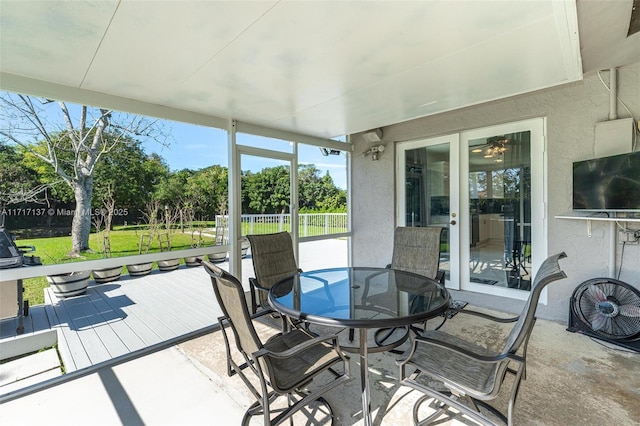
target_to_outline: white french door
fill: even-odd
[[[399,226],[421,227],[430,226],[440,226],[444,228],[441,239],[441,249],[440,268],[445,271],[446,283],[448,287],[458,288],[459,278],[459,232],[460,226],[458,189],[459,185],[458,157],[459,153],[459,137],[458,134],[401,143],[397,144],[397,192],[399,201],[397,207],[397,222]]]
[[[400,226],[442,226],[446,228],[441,245],[441,268],[446,271],[447,287],[520,299],[527,298],[534,272],[546,255],[544,176],[544,119],[539,118],[463,132],[458,134],[401,143],[397,144],[397,221]]]

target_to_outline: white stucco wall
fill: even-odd
[[[539,306],[538,317],[567,322],[570,296],[577,285],[590,278],[607,276],[609,268],[609,223],[593,221],[591,237],[587,235],[586,222],[557,219],[553,216],[570,212],[572,204],[572,162],[595,157],[594,129],[597,122],[607,121],[609,112],[609,93],[596,74],[586,76],[582,81],[554,88],[389,126],[383,128],[383,139],[387,148],[378,161],[372,161],[371,157],[360,154],[371,146],[358,135],[352,137],[355,149],[352,161],[352,213],[353,217],[352,260],[354,266],[371,265],[385,265],[390,262],[393,242],[393,231],[396,225],[395,210],[395,142],[447,134],[535,117],[547,117],[546,162],[547,178],[545,184],[548,200],[547,211],[548,254],[565,251],[569,257],[561,262],[569,278],[549,286],[548,304]],[[618,96],[629,108],[636,118],[640,112],[640,63],[618,68]],[[626,245],[620,279],[640,288],[640,245]],[[523,303],[514,300],[469,293],[455,292],[454,297],[470,301],[479,305],[514,312],[519,311]],[[618,118],[630,117],[628,112],[618,103]],[[621,245],[617,244],[616,275],[620,264]],[[609,74],[606,70],[602,75],[608,85]],[[640,224],[636,223],[629,227],[640,230]]]

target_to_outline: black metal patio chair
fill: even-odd
[[[439,269],[440,251],[440,241],[443,228],[432,226],[427,227],[396,227],[394,234],[394,245],[391,263],[386,266],[388,268],[412,273],[430,278],[444,284],[445,272]],[[374,339],[380,347],[392,336],[397,335],[396,328],[383,328],[374,331]],[[377,298],[384,297],[395,297],[395,295],[387,295],[383,293],[369,296],[369,301],[374,304]],[[411,325],[410,329],[417,333],[423,332],[419,327]],[[349,330],[349,338],[353,340],[353,330]],[[402,283],[398,283],[398,288],[402,287]],[[368,291],[367,285],[364,291]]]
[[[283,279],[291,277],[302,271],[298,268],[294,254],[291,236],[288,232],[278,232],[280,233],[248,235],[247,237],[250,243],[252,260],[255,274],[255,278],[249,278],[252,313],[256,313],[259,307],[268,311],[272,310],[268,303],[268,293],[272,286]]]
[[[248,308],[241,283],[233,276],[209,262],[203,261],[205,269],[211,277],[214,292],[224,315],[219,319],[226,347],[228,376],[238,375],[249,389],[256,399],[245,414],[242,424],[247,425],[253,416],[262,415],[265,425],[278,425],[316,400],[328,408],[328,413],[323,413],[323,419],[333,419],[331,408],[322,395],[350,379],[348,360],[341,351],[337,336],[331,335],[317,337],[304,330],[295,328],[285,333],[277,333],[263,343],[257,333]],[[226,328],[231,327],[237,349],[244,359],[240,365],[232,357],[229,337]],[[259,389],[250,380],[251,375],[244,374],[247,368],[259,379]],[[330,378],[324,378],[320,384],[313,384],[314,378],[324,373]],[[281,396],[286,398],[286,404],[273,406]],[[308,410],[310,416],[319,414],[318,410]],[[304,421],[315,423],[317,418]]]
[[[535,313],[540,294],[545,286],[552,282],[567,277],[558,264],[559,259],[566,257],[565,253],[559,253],[548,258],[543,262],[535,277],[529,296],[520,315],[514,318],[504,319],[465,309],[458,312],[473,315],[489,320],[506,323],[515,322],[500,352],[495,352],[459,337],[438,330],[428,331],[421,338],[417,336],[407,357],[399,361],[401,383],[425,394],[414,404],[413,415],[415,424],[423,425],[438,420],[448,407],[453,407],[483,425],[494,425],[495,421],[479,410],[481,406],[508,425],[513,425],[513,413],[521,380],[526,378],[526,360],[528,341],[535,322]],[[503,385],[507,372],[515,376],[512,382],[506,415],[487,402],[495,399]],[[431,398],[440,404],[433,414],[429,415],[426,419],[419,420],[419,411],[422,404]],[[461,399],[466,396],[471,402],[470,406],[464,404]]]

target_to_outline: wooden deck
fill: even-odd
[[[45,289],[45,305],[32,307],[29,316],[24,318],[25,335],[50,329],[57,330],[59,352],[67,372],[78,370],[213,325],[221,314],[214,295],[210,279],[202,267],[183,267],[174,271],[166,272],[154,271],[147,276],[135,277],[124,275],[118,280],[110,283],[98,284],[91,282],[86,294],[64,299],[57,299],[49,289]],[[16,339],[17,318],[0,321],[0,339]]]
[[[209,276],[202,267],[181,266],[178,270],[167,272],[153,271],[150,275],[139,277],[124,275],[114,282],[99,285],[91,281],[86,294],[59,300],[49,289],[45,289],[45,305],[31,306],[29,315],[23,319],[24,333],[17,335],[18,318],[0,319],[0,359],[8,359],[37,351],[56,344],[66,373],[89,371],[88,367],[120,357],[120,362],[135,351],[173,344],[182,339],[191,338],[214,328],[221,313],[216,301]],[[346,240],[335,240],[305,242],[301,251],[301,266],[307,270],[336,266],[347,266]],[[19,359],[0,366],[0,376],[10,377],[15,383],[5,384],[0,379],[0,397],[21,388],[48,380],[54,372],[61,373],[59,366],[52,369],[48,363],[44,369],[36,370],[37,363]],[[251,255],[242,260],[243,288],[249,291],[248,278],[254,276]],[[14,367],[11,363],[16,363],[16,374],[6,375]],[[218,264],[224,269],[230,267],[226,261]],[[34,366],[28,372],[22,365]]]

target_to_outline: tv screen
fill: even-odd
[[[640,211],[640,151],[631,153],[593,159],[573,163],[573,208],[577,210],[604,211]]]

